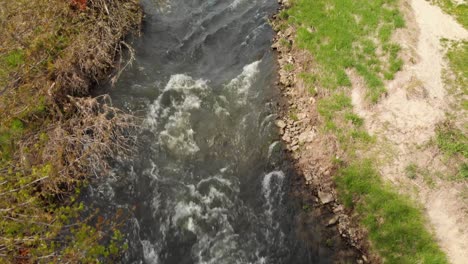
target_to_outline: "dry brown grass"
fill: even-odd
[[[93,86],[110,77],[110,73],[118,65],[123,48],[129,47],[123,41],[124,36],[139,25],[142,17],[137,0],[86,0],[86,8],[78,7],[69,0],[0,0],[0,116],[0,256],[10,262],[25,263],[36,261],[72,261],[74,256],[91,262],[100,256],[108,256],[115,251],[98,246],[102,234],[94,231],[83,221],[79,227],[69,222],[77,218],[83,208],[74,202],[73,194],[83,181],[108,169],[108,158],[117,155],[128,155],[134,142],[135,119],[113,107],[108,96],[93,98],[88,97]],[[57,237],[65,231],[73,235],[65,237]],[[72,241],[74,247],[66,247]]]

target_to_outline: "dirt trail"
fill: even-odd
[[[375,106],[370,106],[364,102],[364,91],[363,80],[350,70],[354,88],[352,96],[356,111],[366,119],[366,125],[370,133],[377,135],[382,140],[380,149],[375,150],[380,153],[382,164],[379,169],[385,177],[422,202],[441,246],[447,253],[451,262],[458,264],[466,263],[468,259],[468,212],[466,203],[459,195],[467,188],[466,183],[458,183],[436,176],[437,173],[442,175],[449,170],[444,164],[442,156],[436,148],[425,144],[434,137],[436,124],[444,120],[451,100],[442,79],[442,70],[445,66],[444,55],[440,39],[445,38],[455,40],[468,39],[468,32],[450,16],[445,14],[437,7],[431,5],[424,0],[413,0],[402,5],[407,18],[408,27],[395,35],[395,39],[402,45],[406,67],[397,75],[395,79],[387,84],[388,96]],[[414,179],[408,178],[405,169],[411,163],[425,171],[425,175]]]

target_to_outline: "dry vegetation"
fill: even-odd
[[[107,160],[109,156],[129,152],[134,139],[131,133],[134,127],[134,119],[112,107],[109,97],[89,98],[90,89],[100,81],[109,78],[108,74],[115,66],[123,47],[128,47],[122,38],[141,23],[141,12],[137,0],[41,0],[37,1],[23,0],[14,1],[0,0],[0,114],[0,258],[16,263],[70,261],[80,259],[85,262],[94,262],[100,257],[109,257],[118,253],[119,231],[111,232],[99,232],[104,226],[90,227],[86,221],[76,223],[84,206],[74,201],[84,181],[108,168]],[[98,244],[103,238],[111,242],[107,247]]]

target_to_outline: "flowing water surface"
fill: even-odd
[[[88,198],[110,215],[118,208],[123,208],[130,216],[123,229],[129,246],[122,263],[163,263],[172,264],[195,263],[262,263],[275,264],[328,263],[332,261],[333,251],[318,244],[313,246],[300,239],[297,233],[295,216],[300,209],[289,196],[290,180],[294,172],[284,154],[274,123],[278,94],[275,84],[276,76],[275,55],[269,50],[274,33],[267,20],[278,8],[276,0],[173,0],[163,3],[153,0],[143,0],[146,16],[142,36],[135,40],[136,60],[122,75],[115,87],[109,89],[115,104],[143,118],[142,131],[139,136],[138,150],[131,162],[116,164],[113,175],[89,189]]]

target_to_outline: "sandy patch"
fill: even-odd
[[[445,180],[435,174],[443,174],[449,170],[442,162],[443,158],[436,148],[423,146],[434,137],[436,124],[444,120],[451,101],[442,78],[442,70],[446,65],[440,39],[445,38],[455,40],[468,39],[468,32],[450,16],[445,14],[438,8],[423,0],[413,0],[403,4],[403,10],[406,14],[408,27],[395,35],[395,40],[402,45],[406,68],[397,74],[395,79],[387,84],[388,94],[378,105],[370,106],[365,103],[363,80],[352,71],[347,72],[352,78],[354,88],[352,95],[353,103],[357,112],[366,119],[366,125],[370,133],[379,135],[386,149],[377,150],[381,155],[382,165],[379,171],[388,179],[421,200],[425,207],[429,219],[442,248],[446,251],[452,263],[465,263],[468,259],[468,221],[467,206],[460,194],[467,184]],[[405,169],[410,164],[414,164],[426,171],[428,175],[414,179],[408,179]]]

